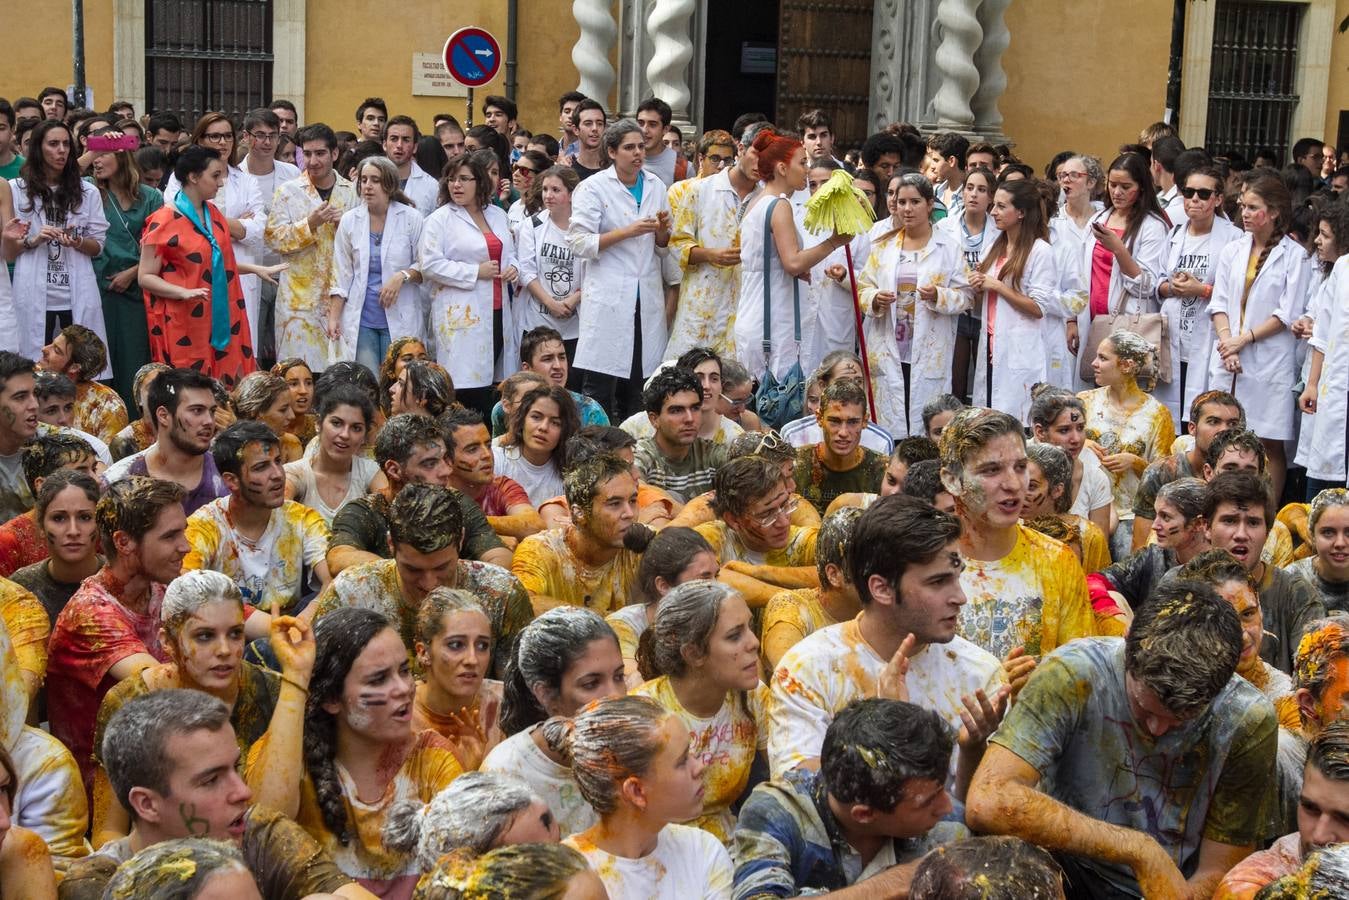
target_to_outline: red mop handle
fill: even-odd
[[[852,293],[857,337],[859,346],[865,385],[869,406],[871,423],[877,423],[877,416],[867,350],[864,336],[863,321],[859,294],[856,282],[850,242],[844,245],[847,264],[847,270]]]

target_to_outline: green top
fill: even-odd
[[[164,205],[164,197],[158,189],[141,183],[138,187],[136,203],[125,211],[109,191],[103,199],[104,214],[109,224],[102,252],[93,260],[101,292],[109,292],[109,281],[118,273],[137,264],[140,257],[140,239],[146,218]],[[132,291],[124,292],[125,296],[139,296],[139,291],[133,283]]]
[[[809,444],[796,449],[795,476],[797,492],[814,506],[823,517],[831,502],[843,493],[877,493],[889,463],[889,457],[862,447],[862,456],[857,466],[845,471],[835,471],[824,466],[816,451],[818,444]]]
[[[12,180],[19,177],[21,167],[25,161],[25,157],[16,153],[11,162],[0,166],[0,178],[7,180]]]

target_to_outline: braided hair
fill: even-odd
[[[1292,202],[1290,194],[1282,179],[1270,171],[1257,169],[1247,180],[1243,188],[1243,193],[1252,193],[1264,202],[1274,217],[1274,229],[1258,257],[1255,269],[1255,278],[1257,279],[1272,249],[1278,245],[1287,231],[1292,218]]]

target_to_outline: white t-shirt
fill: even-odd
[[[537,508],[547,500],[562,495],[564,491],[563,479],[551,459],[542,466],[536,466],[525,459],[517,448],[494,446],[493,450],[495,475],[510,477],[524,488],[532,505]]]
[[[729,854],[717,839],[704,830],[671,823],[660,832],[655,849],[649,855],[636,859],[614,856],[576,835],[563,841],[584,855],[603,882],[610,898],[642,898],[646,900],[725,900],[731,896],[733,868]]]
[[[1172,251],[1174,255],[1174,266],[1165,274],[1168,279],[1184,271],[1201,283],[1206,281],[1212,264],[1211,253],[1213,230],[1202,236],[1190,235],[1187,225],[1180,236],[1180,246]],[[1174,302],[1178,308],[1175,320],[1179,333],[1178,337],[1182,361],[1191,362],[1197,323],[1207,310],[1208,300],[1204,298],[1176,297]]]
[[[44,244],[46,257],[45,283],[46,311],[66,311],[71,309],[71,254],[79,251],[53,241]],[[49,220],[47,224],[55,225],[59,228],[64,228],[64,222],[53,222]]]
[[[222,497],[201,507],[188,517],[186,536],[191,548],[184,562],[185,569],[207,568],[221,572],[234,579],[247,602],[269,613],[274,602],[284,610],[300,599],[306,590],[302,578],[305,565],[311,570],[325,559],[330,532],[319,513],[296,501],[285,501],[281,507],[271,511],[267,527],[256,541],[249,540],[234,529],[228,514],[229,497]]]
[[[1086,519],[1092,510],[1108,505],[1114,500],[1110,478],[1095,455],[1089,450],[1084,450],[1079,457],[1083,464],[1083,475],[1079,492],[1068,512]]]
[[[675,183],[674,175],[677,161],[677,153],[667,147],[658,155],[647,155],[643,164],[643,169],[659,178],[667,188]]]
[[[508,774],[523,780],[546,803],[556,819],[563,837],[588,829],[598,821],[597,815],[582,795],[570,769],[553,761],[538,747],[532,736],[532,729],[526,729],[504,740],[489,752],[480,767],[481,771]]]
[[[579,312],[565,319],[557,319],[543,307],[528,289],[530,283],[537,280],[544,293],[558,301],[564,300],[580,288],[583,260],[576,259],[564,231],[558,229],[546,210],[533,217],[524,217],[520,224],[517,245],[520,262],[522,296],[517,297],[521,333],[543,325],[555,328],[565,341],[579,338]],[[536,217],[540,225],[533,225]]]
[[[793,646],[781,659],[769,683],[770,693],[767,709],[769,725],[768,759],[774,779],[805,761],[819,757],[827,727],[838,713],[853,700],[875,696],[878,677],[886,663],[861,636],[857,618],[815,631]],[[962,695],[981,689],[991,696],[995,688],[1006,680],[1000,662],[991,654],[957,635],[948,644],[930,645],[911,658],[907,679],[911,702],[935,711],[955,729],[961,728]],[[950,762],[954,773],[956,753]]]

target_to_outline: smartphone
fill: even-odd
[[[93,152],[137,151],[140,147],[140,141],[133,133],[117,136],[90,136],[87,140],[87,148]]]

